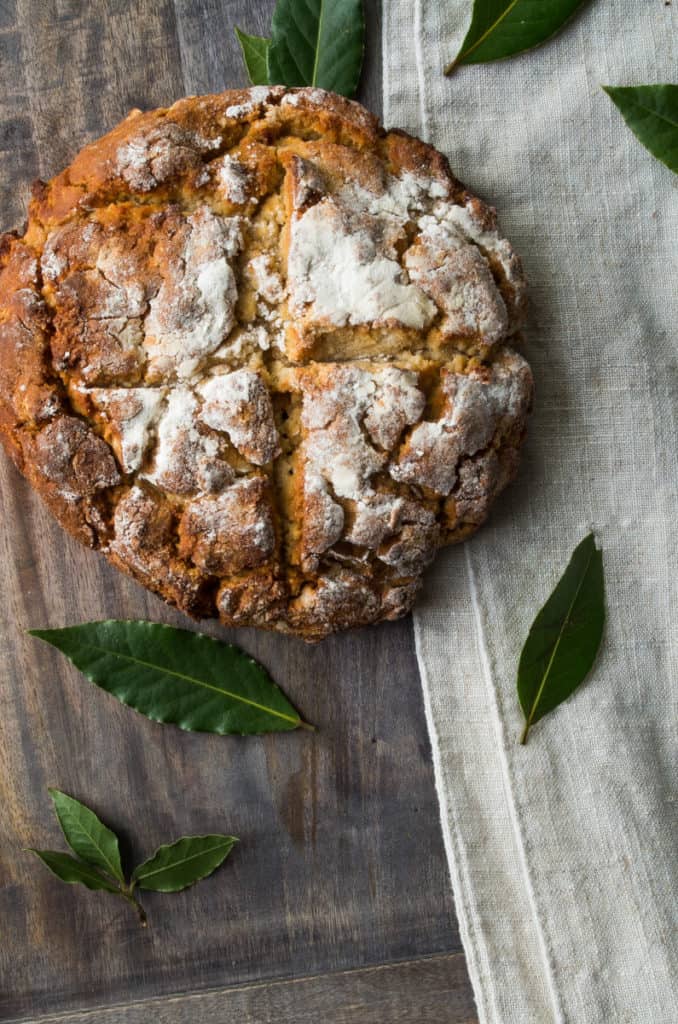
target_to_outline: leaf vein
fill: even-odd
[[[233,846],[233,842],[223,842],[221,843],[183,858],[163,865],[151,871],[141,872],[135,874],[136,880],[141,881],[161,873],[173,870],[186,864],[194,860],[208,856],[214,853],[219,852],[225,847]]]
[[[108,656],[112,656],[152,670],[156,672],[162,672],[179,679],[189,682],[248,705],[266,713],[290,722],[296,722],[298,718],[290,716],[232,692],[222,687],[216,686],[196,678],[177,671],[167,667],[155,665],[133,656],[116,651],[112,651],[89,642],[88,647]]]
[[[595,549],[593,549],[589,557],[574,595],[568,609],[567,613],[559,630],[550,658],[539,685],[528,720],[528,728],[532,723],[533,717],[538,707],[547,680],[550,673],[558,650],[562,641],[566,628],[570,625],[572,612],[582,587],[585,581],[588,570],[595,553]]]
[[[455,63],[458,63],[478,48],[508,15],[517,4],[518,0],[510,0],[509,4],[503,12],[499,16],[466,51],[462,51],[456,59]]]

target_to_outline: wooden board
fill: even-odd
[[[3,668],[0,696],[0,1020],[114,1005],[78,1021],[216,1020],[317,1021],[326,1009],[333,1021],[470,1021],[474,1012],[453,911],[409,620],[344,635],[311,649],[299,641],[208,625],[208,632],[236,640],[266,663],[317,732],[246,739],[194,735],[150,723],[91,685],[54,652],[24,634],[26,629],[110,617],[140,617],[187,626],[186,620],[64,535],[4,456],[0,461],[3,522],[0,529],[0,650]],[[217,90],[244,82],[232,25],[263,34],[274,4],[208,0],[111,0],[88,5],[78,0],[0,0],[0,223],[8,228],[22,222],[29,181],[60,171],[82,144],[114,125],[132,107],[166,105],[181,95]],[[222,871],[185,894],[147,896],[150,927],[144,932],[121,900],[58,883],[23,847],[63,847],[46,792],[53,784],[91,804],[124,838],[125,854],[137,859],[179,834],[226,830],[240,836],[242,842]],[[368,70],[362,99],[379,108],[378,11],[370,4]],[[228,993],[182,996],[231,986]]]
[[[338,1024],[478,1024],[462,953],[419,958],[415,960],[306,977],[131,1002],[72,1014],[40,1016],[40,1024],[195,1024],[202,1022],[213,1024],[313,1024],[326,1020]]]

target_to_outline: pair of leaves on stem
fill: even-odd
[[[176,725],[185,730],[240,735],[292,730],[298,727],[310,729],[261,665],[239,648],[196,633],[146,621],[109,620],[56,629],[28,631],[34,636],[52,645],[66,655],[89,680],[152,720]]]
[[[180,891],[212,873],[226,858],[237,841],[235,837],[220,834],[183,837],[170,844],[161,846],[151,857],[135,868],[128,883],[122,868],[118,838],[88,807],[59,790],[49,789],[54,809],[66,840],[76,857],[59,851],[31,849],[52,872],[64,882],[83,885],[91,890],[100,890],[122,897],[135,908],[143,926],[147,921],[145,912],[135,895],[136,889],[167,893]]]
[[[270,38],[249,35],[236,28],[235,32],[240,43],[249,77],[253,85],[315,86],[347,96],[353,96],[357,88],[364,54],[364,38],[365,30],[362,0],[278,0],[272,17]]]
[[[525,718],[525,724],[520,743],[526,743],[529,730],[535,723],[569,697],[585,678],[592,666],[601,642],[605,618],[604,585],[601,549],[596,548],[593,534],[589,534],[576,548],[562,577],[533,622],[520,658],[517,683],[518,695]]]

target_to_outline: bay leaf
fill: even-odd
[[[61,629],[31,630],[30,634],[54,646],[68,657],[88,679],[147,717],[157,722],[174,724],[185,730],[219,733],[254,734],[311,727],[304,722],[263,667],[239,648],[202,635],[160,624],[136,620],[110,620],[86,623]]]
[[[520,743],[525,743],[531,727],[573,693],[591,669],[601,642],[605,618],[605,611],[602,551],[596,548],[594,536],[591,532],[576,548],[564,573],[550,596],[534,620],[520,657],[517,685],[519,699],[526,721]]]
[[[135,869],[131,881],[141,889],[167,893],[180,891],[211,874],[228,856],[237,841],[235,837],[223,835],[185,836],[171,844],[161,846],[154,855]]]
[[[37,855],[53,874],[63,881],[72,884],[79,883],[91,890],[104,890],[111,893],[120,895],[120,890],[114,883],[103,876],[94,868],[62,852],[29,848],[29,851]]]
[[[252,85],[269,85],[268,75],[267,58],[271,39],[250,35],[235,27],[235,32],[241,48],[249,79]]]
[[[121,864],[118,837],[102,823],[95,813],[75,799],[52,787],[49,791],[53,802],[55,811],[66,840],[75,854],[90,865],[101,868],[124,885],[124,876]]]
[[[474,0],[471,24],[456,57],[445,69],[445,74],[450,74],[460,64],[481,63],[504,59],[533,48],[551,38],[588,0]]]
[[[315,86],[351,97],[357,90],[363,59],[365,26],[362,0],[278,0],[271,22],[271,44],[268,50],[268,84],[280,84],[288,86]]]
[[[659,160],[675,173],[678,173],[678,84],[663,84],[622,87],[603,86],[604,90],[616,105],[627,124],[642,144]]]

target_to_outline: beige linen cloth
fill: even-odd
[[[678,682],[678,178],[649,154],[634,137],[599,84],[623,85],[678,80],[678,4],[655,0],[593,0],[558,38],[539,49],[504,62],[461,68],[448,80],[441,71],[458,50],[470,16],[471,0],[383,0],[384,113],[386,125],[403,127],[442,148],[460,179],[499,208],[501,225],[523,256],[531,287],[531,312],[525,347],[536,376],[536,405],[520,475],[476,539],[441,555],[415,614],[416,639],[454,895],[481,1021],[496,1024],[636,1024],[678,1023],[678,944],[676,848],[676,689]],[[590,678],[574,697],[535,727],[525,748],[517,744],[523,722],[515,693],[516,665],[531,620],[560,575],[575,544],[593,527],[604,551],[608,621],[601,653]]]

